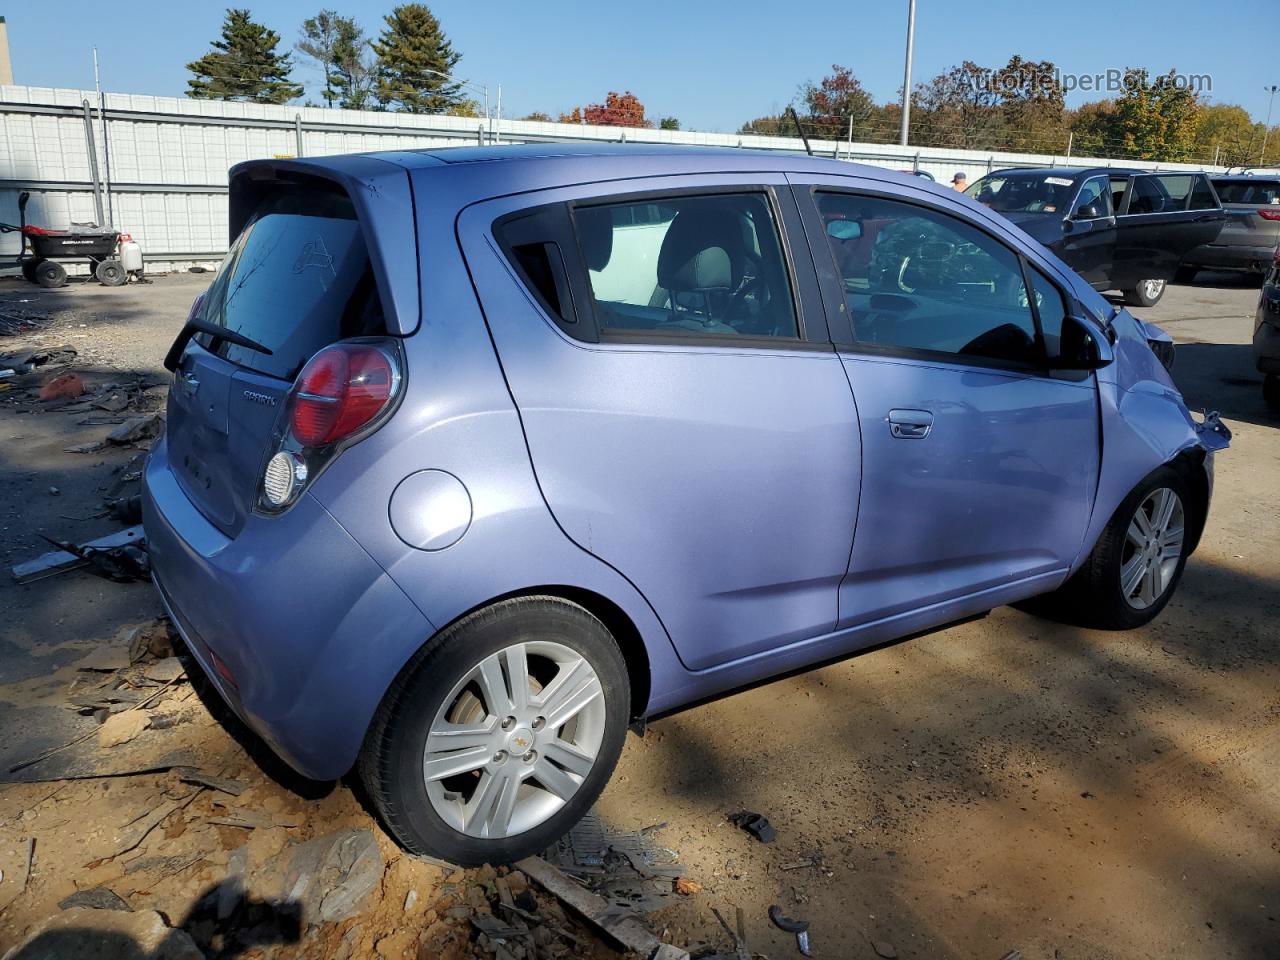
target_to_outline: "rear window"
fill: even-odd
[[[1247,181],[1225,180],[1215,180],[1214,185],[1222,202],[1261,205],[1280,205],[1280,180],[1260,180]]]
[[[340,339],[386,333],[368,251],[350,198],[338,188],[312,184],[274,184],[255,209],[224,260],[204,302],[203,319],[243,334],[273,351],[269,355],[219,340],[216,353],[229,361],[264,374],[291,381],[314,352]],[[216,338],[201,334],[197,339],[207,350]]]

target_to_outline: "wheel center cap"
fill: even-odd
[[[535,735],[531,729],[527,727],[521,726],[514,729],[507,737],[508,751],[514,755],[522,755],[526,753],[533,747],[535,740]]]

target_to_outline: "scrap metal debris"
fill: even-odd
[[[780,907],[772,904],[767,911],[771,921],[778,929],[795,935],[799,951],[806,957],[812,956],[811,947],[808,933],[810,926],[809,921],[793,919],[783,914]]]
[[[633,914],[620,914],[613,904],[596,894],[580,886],[555,866],[540,857],[529,857],[515,864],[523,873],[625,949],[633,951],[645,958],[652,958],[665,948],[662,956],[675,960],[690,960],[687,952],[664,944]]]
[[[682,891],[677,886],[685,870],[677,861],[676,853],[657,844],[652,836],[657,830],[617,831],[606,828],[597,814],[592,810],[543,856],[562,871],[580,880],[591,890],[607,899],[622,911],[652,912],[670,904],[674,898],[694,892],[688,884]]]
[[[81,562],[80,566],[91,567],[91,572],[117,582],[130,582],[150,579],[150,564],[140,532],[138,537],[113,546],[101,546],[93,544],[78,545],[41,535],[48,542]],[[141,527],[131,528],[141,531]]]
[[[13,566],[11,572],[17,583],[27,583],[83,566],[91,562],[80,555],[84,550],[109,551],[126,546],[145,547],[145,540],[142,525],[136,525],[82,544],[71,551],[55,541],[59,549]]]

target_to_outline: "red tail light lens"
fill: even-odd
[[[305,366],[294,385],[290,411],[290,427],[295,438],[305,447],[325,446],[352,435],[378,415],[394,396],[398,382],[398,374],[393,361],[384,351],[374,346],[359,344],[336,344],[317,353]]]
[[[1261,208],[1257,210],[1258,215],[1262,218],[1269,221],[1280,221],[1280,207],[1274,208]]]

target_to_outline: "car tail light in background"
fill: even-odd
[[[1258,215],[1265,220],[1272,221],[1280,221],[1280,207],[1271,208],[1267,207],[1256,210]]]
[[[399,399],[402,380],[402,355],[397,341],[379,340],[375,341],[345,341],[323,348],[306,363],[289,392],[259,487],[258,509],[270,514],[286,510],[339,452],[372,432],[387,419]]]

